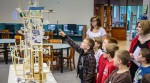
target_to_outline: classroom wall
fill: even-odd
[[[84,24],[90,26],[90,21],[89,21],[91,16],[93,16],[94,8],[93,9],[94,5],[94,0],[38,0],[40,1],[40,5],[45,7],[45,10],[52,9],[56,12],[54,13],[50,13],[49,15],[49,19],[48,17],[48,13],[45,13],[44,16],[44,24],[46,20],[49,20],[49,23],[53,24],[57,24],[57,20],[59,24]],[[16,20],[12,20],[12,12],[16,11],[15,10],[15,8],[19,7],[19,4],[22,9],[28,9],[28,3],[26,3],[30,0],[0,0],[0,22],[3,23],[22,23],[22,19],[19,15],[18,13],[17,17],[18,15],[18,19]]]
[[[150,0],[143,0],[143,6],[146,5],[148,5],[148,10],[146,15],[150,21]]]

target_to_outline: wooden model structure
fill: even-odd
[[[47,78],[46,74],[50,72],[50,65],[49,60],[47,63],[49,63],[48,65],[45,63],[43,63],[43,53],[51,53],[50,51],[46,51],[51,49],[43,49],[43,37],[44,33],[43,26],[43,18],[42,14],[44,9],[44,7],[39,7],[39,5],[38,1],[34,0],[30,0],[29,2],[30,6],[28,10],[25,10],[20,12],[24,23],[24,28],[23,26],[19,32],[23,35],[24,35],[24,40],[20,40],[20,44],[15,44],[15,47],[11,47],[11,54],[14,67],[16,75],[21,77],[17,79],[18,83],[45,83]]]

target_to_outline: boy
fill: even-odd
[[[114,66],[113,60],[115,52],[116,51],[119,49],[118,45],[114,43],[110,43],[106,45],[104,49],[104,53],[103,51],[104,55],[103,53],[105,59],[106,57],[108,61],[107,60],[106,65],[103,72],[102,79],[101,83],[104,83],[105,81],[112,72],[112,71],[116,69],[117,67]]]
[[[115,52],[115,56],[113,60],[114,60],[114,66],[117,66],[119,68],[115,70],[114,70],[110,76],[109,76],[105,82],[106,83],[132,83],[131,76],[130,75],[129,68],[127,66],[129,62],[131,57],[130,56],[129,52],[125,50],[119,50]]]
[[[140,64],[140,65],[138,69],[135,74],[134,81],[132,82],[136,83],[140,83],[141,80],[143,75],[148,74],[150,73],[150,49],[146,48],[142,48],[138,56],[137,55],[137,60]]]
[[[95,76],[96,60],[94,56],[94,52],[93,50],[94,44],[95,44],[93,39],[89,39],[89,38],[83,40],[83,41],[80,46],[75,43],[74,42],[71,38],[70,40],[70,37],[66,35],[63,31],[60,31],[60,34],[63,38],[64,36],[64,38],[70,45],[72,47],[80,54],[78,61],[77,70],[77,75],[78,73],[80,80],[81,78],[81,83],[94,83],[95,77]]]

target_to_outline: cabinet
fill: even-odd
[[[111,33],[112,37],[116,38],[118,40],[126,40],[126,27],[112,27],[112,29]]]
[[[101,20],[102,27],[104,27],[105,28],[107,33],[110,33],[110,29],[112,25],[112,13],[111,15],[112,11],[112,6],[111,6],[107,4],[99,4],[98,7],[98,16],[100,16]]]
[[[117,23],[113,23],[113,28],[112,25],[112,17],[113,13],[112,15],[113,9],[112,11],[113,8],[114,7],[109,4],[99,4],[97,5],[98,9],[98,16],[100,16],[101,20],[102,27],[104,27],[107,33],[111,34],[111,36],[119,40],[126,40],[126,23],[120,23],[122,22]]]

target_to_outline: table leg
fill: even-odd
[[[61,49],[61,54],[60,58],[61,68],[61,73],[63,73],[63,49]]]
[[[4,45],[4,58],[5,64],[8,64],[8,52],[7,48],[8,44],[6,42]]]
[[[67,48],[67,58],[69,56],[69,48]],[[69,67],[69,60],[67,59],[67,67]]]

